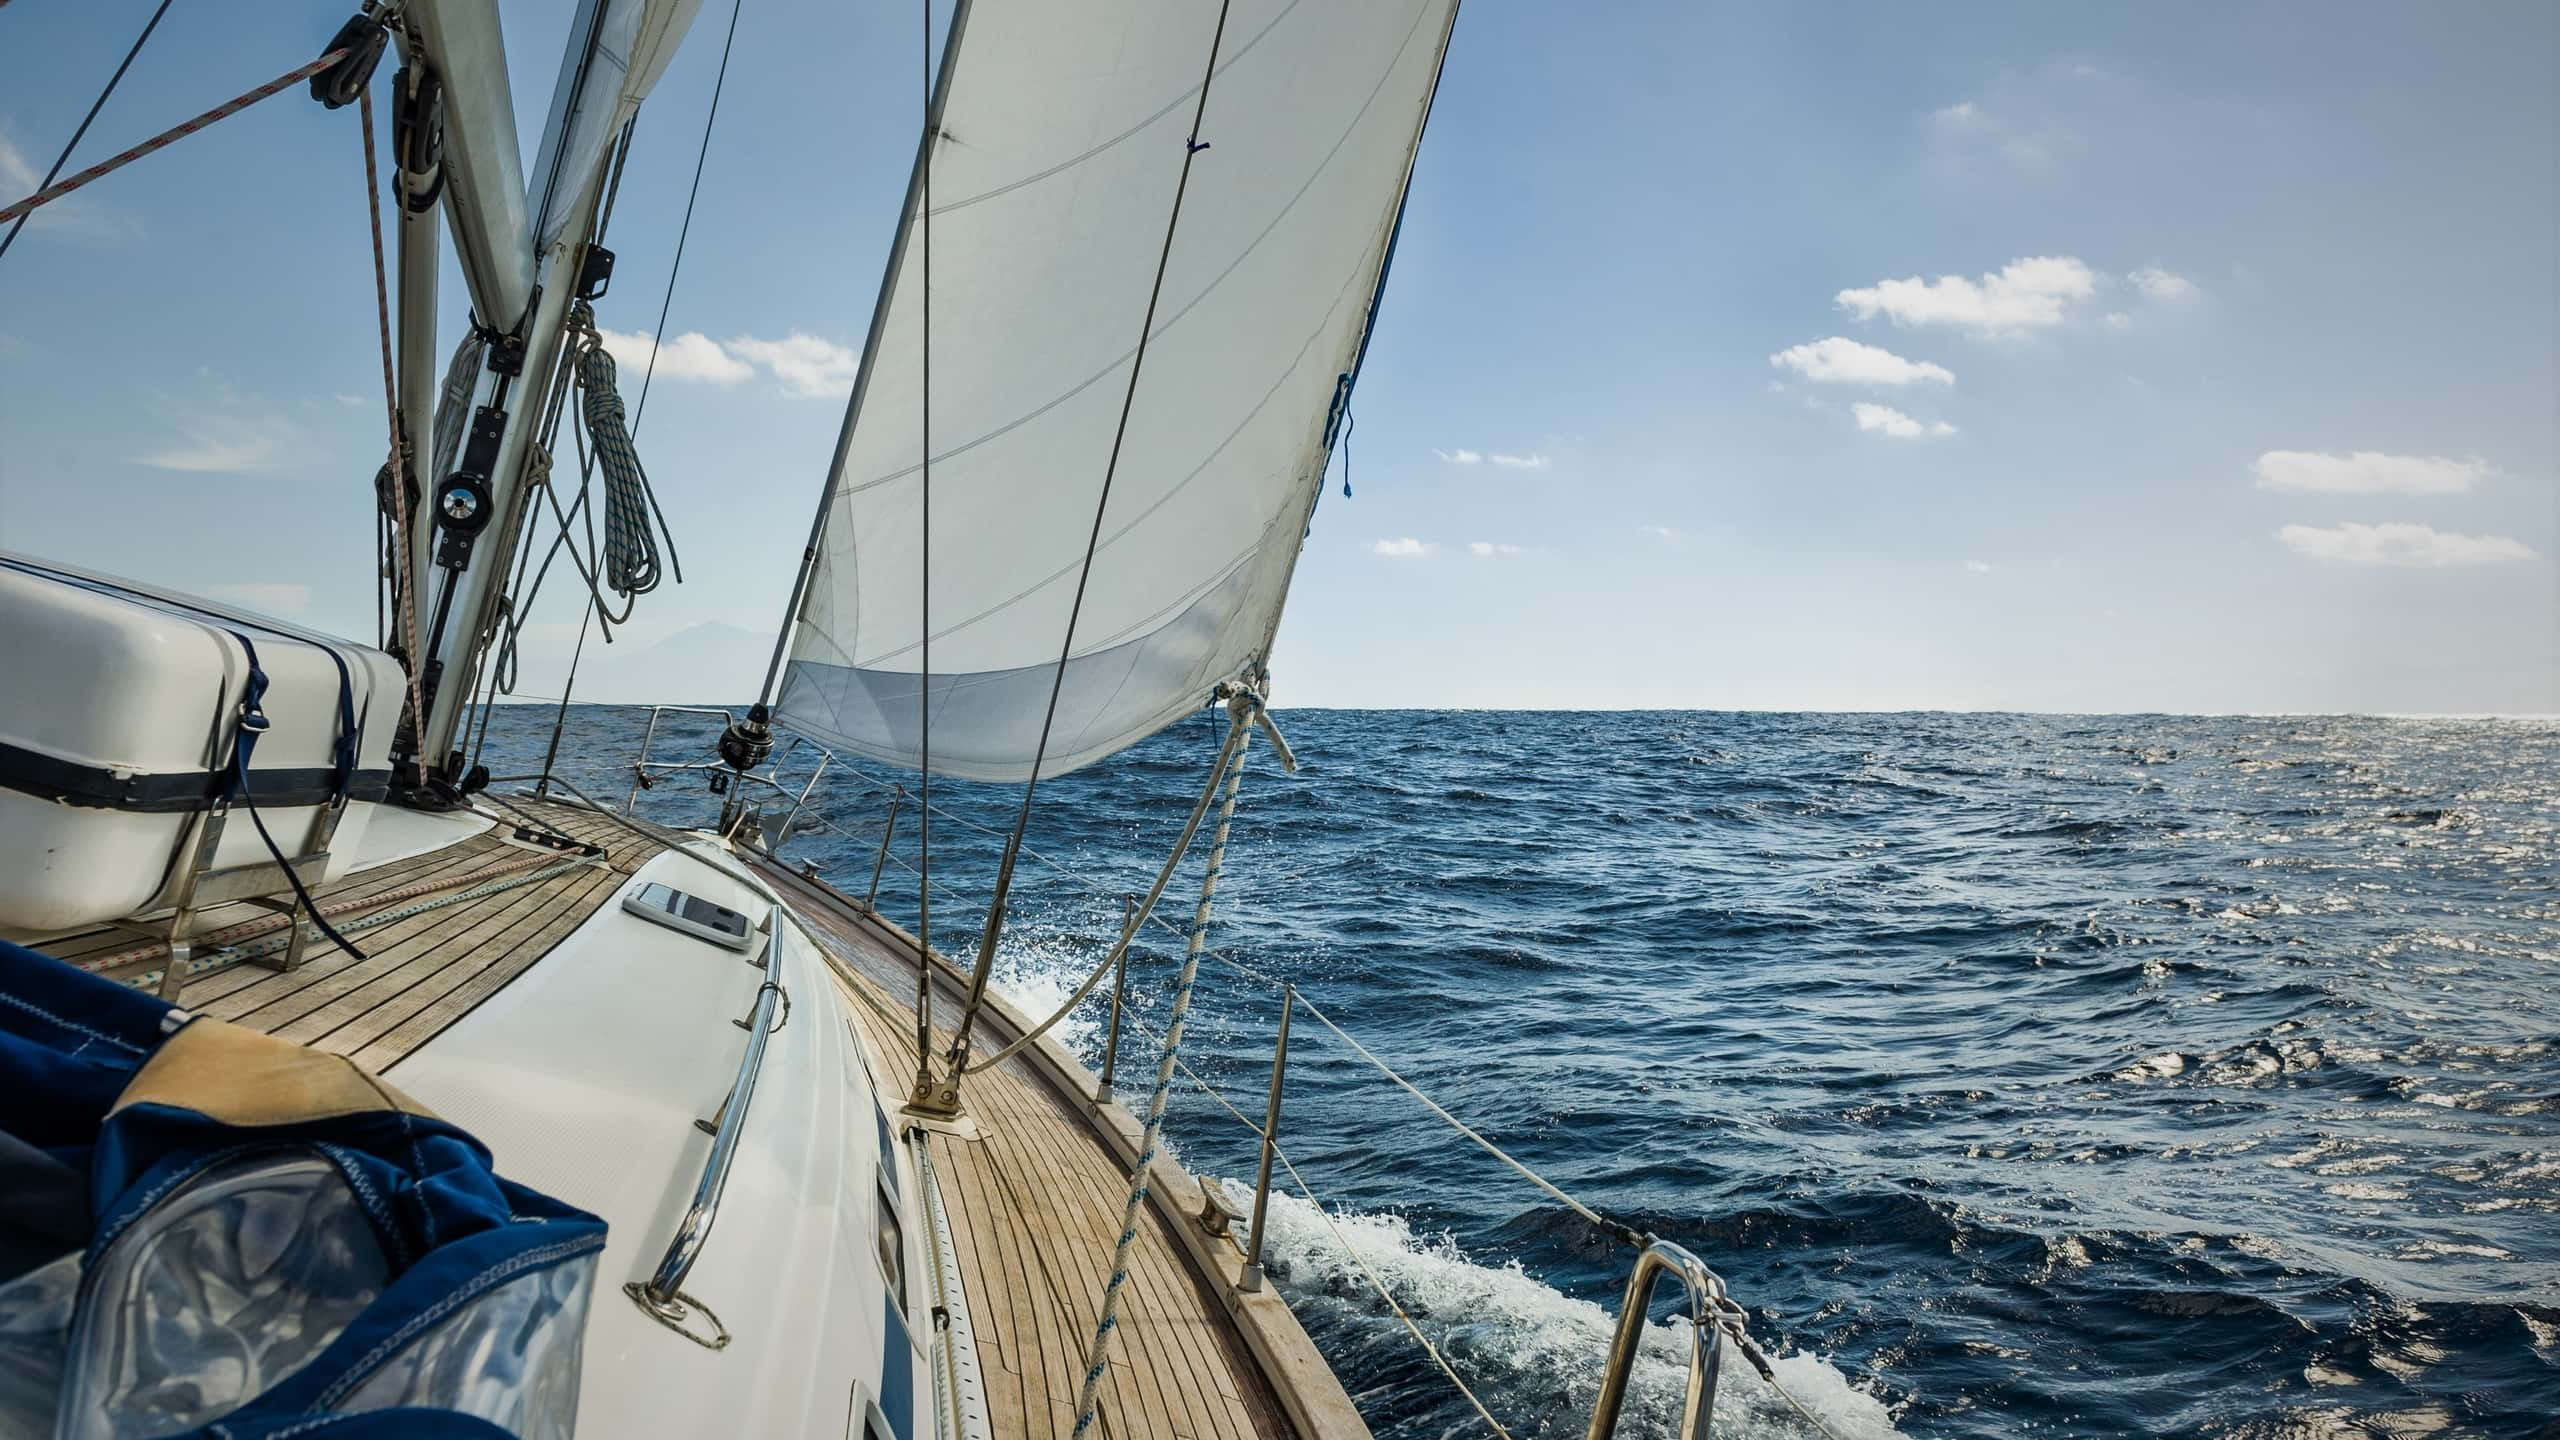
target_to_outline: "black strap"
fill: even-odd
[[[212,808],[230,787],[229,770],[135,773],[123,768],[68,760],[0,740],[0,787],[73,808],[113,810],[146,814],[188,814]],[[287,808],[332,803],[341,794],[341,771],[336,766],[271,768],[258,773],[260,796],[265,803]],[[391,772],[387,769],[358,770],[345,778],[344,798],[377,803],[387,795]]]
[[[225,806],[236,797],[248,811],[255,829],[284,875],[310,923],[323,935],[358,961],[368,958],[323,918],[294,866],[271,835],[259,814],[250,782],[250,764],[255,745],[272,726],[260,705],[270,682],[260,666],[253,644],[239,630],[230,631],[247,656],[248,670],[234,738],[230,781],[219,803]],[[340,677],[341,738],[338,747],[341,763],[339,775],[343,785],[352,741],[345,738],[353,725],[350,679],[342,659],[338,665]]]

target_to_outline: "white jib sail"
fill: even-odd
[[[783,722],[826,743],[898,765],[919,764],[920,678],[930,620],[931,767],[938,773],[1007,781],[1030,774],[1170,215],[1220,6],[1191,0],[1058,5],[1025,0],[977,0],[967,7],[945,81],[942,135],[931,151],[931,569],[925,593],[921,288],[925,240],[913,219],[856,396],[816,565],[798,612],[778,707]],[[1123,749],[1184,714],[1267,651],[1327,460],[1327,418],[1363,343],[1456,0],[1233,0],[1184,197],[1041,773],[1059,774]]]

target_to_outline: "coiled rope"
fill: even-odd
[[[614,626],[628,622],[639,596],[657,588],[668,575],[683,583],[672,530],[658,506],[628,428],[614,360],[605,347],[588,302],[573,302],[566,323],[566,358],[554,382],[541,434],[529,457],[528,480],[543,493],[558,528],[528,587],[522,575],[531,565],[532,537],[528,533],[506,613],[497,620],[492,688],[496,693],[515,694],[519,635],[555,559],[565,550],[584,584],[609,644]],[[573,417],[571,437],[579,462],[580,484],[576,499],[564,509],[551,479],[557,432],[564,415]],[[594,534],[594,482],[597,469],[603,470],[605,532],[600,542]],[[583,551],[574,539],[580,515],[587,516],[588,545]],[[567,391],[575,383],[580,404],[567,406]],[[604,596],[609,589],[621,598],[618,611]]]
[[[656,532],[650,522],[654,506],[643,467],[627,427],[624,404],[618,392],[616,363],[598,337],[583,346],[578,359],[578,383],[585,426],[605,478],[605,531],[604,572],[607,585],[629,600],[657,589],[663,574]],[[592,336],[592,314],[584,317]]]
[[[1177,979],[1113,1255],[1112,1267],[1089,1348],[1072,1436],[1080,1440],[1095,1425],[1110,1336],[1116,1327],[1121,1293],[1129,1278],[1129,1260],[1138,1232],[1138,1216],[1147,1199],[1151,1169],[1157,1156],[1168,1099],[1227,845],[1250,741],[1253,698],[1249,692],[1229,699],[1229,733],[1221,752],[1227,775],[1226,791],[1204,870],[1183,964]]]

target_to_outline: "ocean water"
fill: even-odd
[[[2560,723],[2281,717],[1300,712],[1282,717],[1304,765],[1288,776],[1256,749],[1213,922],[1220,956],[1288,980],[1446,1106],[1601,1211],[1692,1248],[1730,1284],[1789,1392],[1841,1436],[2560,1436]],[[1372,1288],[1373,1273],[1514,1436],[1581,1436],[1629,1257],[1614,1242],[1460,1139],[1303,1013],[1294,1028],[1281,1142],[1325,1204],[1274,1202],[1274,1276],[1381,1436],[1404,1440],[1487,1432]],[[1106,764],[1043,785],[1030,844],[1092,886],[1026,861],[998,983],[1044,1013],[1102,953],[1118,924],[1117,892],[1144,889],[1200,782],[1219,737],[1205,714]],[[1263,983],[1218,962],[1203,971],[1184,1057],[1243,1112],[1259,1116],[1277,999]],[[935,936],[949,950],[972,945],[998,842],[1017,791],[937,783]],[[786,847],[858,894],[869,885],[883,803],[867,778],[839,765],[819,787],[810,828]],[[1192,1169],[1251,1183],[1253,1139],[1185,1080],[1168,1133]],[[578,707],[562,773],[622,795],[643,711]],[[1145,1083],[1179,948],[1160,931],[1134,963],[1123,1089]],[[1726,1365],[1719,1435],[1817,1434],[1744,1366]],[[1623,1434],[1669,1434],[1682,1361],[1672,1326],[1656,1324]],[[549,711],[506,710],[492,731],[493,766],[537,764]],[[700,824],[712,803],[693,780],[642,797],[650,814]],[[912,923],[915,885],[892,863],[880,904]],[[708,731],[661,732],[660,753],[698,759]],[[1096,1058],[1100,1011],[1088,1005],[1065,1035]],[[893,849],[913,859],[912,806]],[[1166,904],[1188,917],[1189,871]]]

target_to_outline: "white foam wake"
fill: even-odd
[[[1615,1323],[1611,1311],[1548,1287],[1511,1261],[1497,1267],[1475,1263],[1447,1235],[1418,1235],[1402,1215],[1336,1211],[1330,1229],[1308,1202],[1275,1186],[1265,1247],[1269,1269],[1294,1306],[1312,1302],[1335,1306],[1362,1325],[1384,1328],[1377,1345],[1411,1347],[1413,1342],[1333,1236],[1336,1229],[1514,1435],[1581,1435],[1594,1402]],[[1794,1352],[1772,1361],[1780,1385],[1842,1440],[1887,1440],[1900,1435],[1885,1404],[1816,1355]],[[1670,1435],[1676,1427],[1688,1360],[1683,1321],[1648,1326],[1618,1434],[1623,1437]],[[1062,1005],[1099,955],[1046,937],[1003,948],[990,980],[1004,997],[1036,1021]],[[1724,1440],[1819,1440],[1818,1432],[1746,1364],[1729,1351],[1720,1372],[1714,1430]],[[1108,996],[1100,988],[1049,1033],[1089,1064],[1099,1060]],[[1250,1207],[1250,1188],[1227,1184],[1239,1211]]]
[[[1615,1320],[1602,1306],[1562,1294],[1511,1263],[1491,1267],[1474,1262],[1447,1235],[1418,1235],[1401,1215],[1335,1212],[1330,1229],[1306,1201],[1274,1189],[1265,1254],[1275,1279],[1293,1302],[1322,1297],[1394,1330],[1393,1343],[1413,1344],[1333,1236],[1336,1229],[1495,1414],[1517,1434],[1580,1435],[1595,1400]],[[1887,1407],[1818,1356],[1797,1352],[1774,1359],[1779,1384],[1843,1440],[1881,1440],[1898,1435]],[[1688,1363],[1683,1321],[1649,1325],[1618,1434],[1624,1437],[1670,1435],[1675,1427]],[[1717,1436],[1795,1440],[1819,1434],[1746,1364],[1728,1352],[1719,1380],[1714,1429]]]
[[[990,986],[1035,1023],[1048,1016],[1064,1003],[1100,957],[1100,952],[1087,953],[1061,940],[1044,937],[1002,945],[990,976]],[[1107,976],[1077,1008],[1048,1032],[1070,1052],[1091,1065],[1098,1059],[1102,1048],[1110,982]]]

